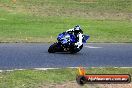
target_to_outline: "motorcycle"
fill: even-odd
[[[65,52],[76,53],[80,51],[83,47],[83,45],[81,45],[78,49],[77,46],[75,44],[77,41],[74,35],[66,32],[62,33],[60,33],[57,38],[58,42],[55,43],[50,46],[48,50],[49,53],[61,52]],[[86,43],[90,36],[86,35],[83,35],[83,39],[82,40],[83,44]]]

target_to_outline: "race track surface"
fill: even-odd
[[[40,44],[34,43],[30,43],[22,44],[18,43],[14,44],[2,44],[4,43],[0,44],[0,68],[1,70],[10,69],[23,69],[42,68],[53,68],[72,67],[76,67],[80,66],[89,67],[99,67],[97,66],[104,67],[108,66],[125,67],[132,67],[132,45],[131,43],[125,44],[85,44],[84,47],[79,53],[75,54],[63,53],[59,53],[49,54],[47,51],[50,44],[46,44],[38,43]]]

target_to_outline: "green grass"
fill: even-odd
[[[55,83],[62,83],[71,81],[75,81],[77,73],[78,70],[76,69],[71,69],[66,68],[62,69],[48,70],[44,71],[30,70],[17,71],[9,72],[4,72],[0,73],[0,88],[38,88],[38,86],[47,85]],[[132,69],[130,68],[87,68],[86,73],[89,74],[128,74],[132,75]]]
[[[85,34],[87,34],[91,36],[89,42],[132,42],[132,20],[131,14],[132,12],[132,1],[130,0],[86,0],[83,2],[84,0],[16,0],[16,3],[11,2],[11,0],[1,0],[0,3],[0,42],[52,42],[56,41],[56,36],[61,32],[73,27],[74,25],[79,24],[81,25],[83,29]]]

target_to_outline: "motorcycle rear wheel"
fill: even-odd
[[[70,53],[73,54],[74,54],[80,51],[83,47],[83,46],[84,45],[80,46],[80,48],[75,47],[75,46],[71,49]]]

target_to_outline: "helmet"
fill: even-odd
[[[77,24],[74,28],[74,32],[77,33],[81,32],[82,33],[83,32],[80,26],[78,25]]]

